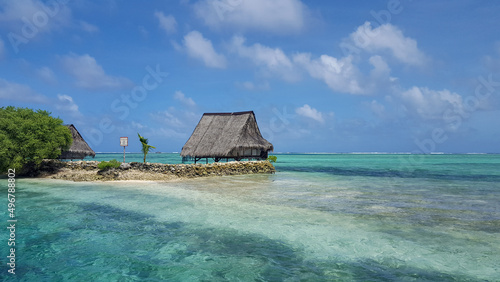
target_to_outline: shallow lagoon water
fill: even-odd
[[[97,281],[119,280],[124,281],[319,281],[336,280],[359,281],[500,281],[500,155],[430,155],[412,159],[407,155],[278,155],[277,174],[201,178],[175,182],[138,182],[84,183],[37,179],[17,179],[16,276],[9,275],[5,263],[0,277],[7,280],[44,281],[92,280]],[[0,235],[5,240],[1,247],[3,262],[8,254],[7,244],[8,230],[4,229]],[[5,191],[0,212],[7,227],[7,196]],[[149,160],[170,158],[175,159],[176,155],[156,154]],[[1,187],[7,187],[6,180],[0,180]],[[97,155],[109,159],[111,155]]]

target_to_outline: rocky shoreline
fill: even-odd
[[[171,181],[171,180],[200,177],[251,174],[271,174],[275,172],[274,166],[269,161],[246,161],[223,163],[201,164],[177,164],[143,163],[136,162],[126,163],[122,163],[120,167],[103,170],[98,169],[99,161],[77,161],[65,162],[58,160],[43,160],[39,169],[39,177],[77,181],[101,181],[134,180]]]

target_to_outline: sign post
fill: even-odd
[[[123,161],[125,164],[125,147],[128,146],[128,137],[120,137],[120,146],[123,146]]]

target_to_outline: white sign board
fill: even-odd
[[[128,137],[120,137],[120,146],[124,146],[122,147],[128,146]]]

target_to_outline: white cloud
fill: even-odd
[[[312,108],[307,104],[303,105],[305,106],[300,107],[295,110],[296,114],[297,114],[304,117],[310,118],[321,123],[325,123],[324,122],[323,114],[315,109],[316,108]]]
[[[170,42],[172,46],[175,50],[179,52],[183,52],[184,51],[184,47],[180,44],[174,40],[170,40]]]
[[[168,110],[152,114],[153,119],[154,119],[160,122],[166,126],[169,127],[181,128],[185,126],[182,120],[177,114],[171,112],[175,112],[171,109],[169,110]]]
[[[281,49],[277,48],[271,48],[257,43],[250,46],[245,46],[245,38],[237,36],[234,36],[230,46],[231,51],[237,54],[241,57],[251,60],[256,65],[261,66],[265,69],[271,72],[280,75],[284,80],[293,81],[297,80],[298,76],[295,71],[293,63]]]
[[[62,4],[58,1],[49,1],[45,3],[38,0],[19,0],[15,1],[2,1],[2,8],[0,12],[0,22],[4,22],[5,24],[10,25],[13,32],[21,34],[21,28],[24,24],[23,19],[26,19],[32,23],[37,23],[36,26],[37,32],[49,32],[52,30],[60,27],[69,25],[71,21],[71,11],[67,5]]]
[[[94,58],[87,54],[79,56],[75,54],[71,54],[62,57],[61,60],[64,67],[67,72],[76,79],[76,85],[82,88],[94,90],[101,89],[118,89],[131,86],[133,84],[127,79],[122,77],[118,77],[107,75],[102,67],[98,64]]]
[[[426,63],[427,59],[423,52],[418,49],[416,40],[404,36],[402,31],[394,25],[388,24],[381,25],[374,29],[369,22],[366,22],[349,36],[350,41],[357,47],[371,53],[389,50],[395,58],[404,63],[417,66],[423,65]]]
[[[152,136],[162,137],[164,139],[175,139],[185,141],[189,136],[189,134],[185,132],[179,132],[179,130],[177,130],[169,128],[159,128],[161,129],[156,129],[149,134]]]
[[[159,21],[159,27],[163,29],[167,34],[175,33],[177,28],[177,22],[173,16],[171,15],[165,16],[163,12],[157,11],[155,11],[154,15]]]
[[[382,57],[378,55],[374,55],[369,58],[369,62],[373,67],[369,74],[363,74],[354,62],[354,56],[348,56],[340,58],[336,58],[325,54],[320,56],[319,58],[313,59],[311,53],[297,53],[290,58],[284,51],[279,48],[273,48],[259,44],[245,45],[245,38],[239,36],[235,36],[228,46],[229,50],[242,58],[248,59],[255,65],[261,67],[261,71],[266,75],[273,74],[287,81],[295,82],[300,79],[300,71],[304,70],[312,77],[320,80],[324,82],[334,91],[352,94],[369,94],[381,89],[386,89],[392,85],[396,78],[390,77],[391,70],[388,65]],[[251,89],[252,85],[247,83],[245,88]]]
[[[192,98],[184,96],[186,95],[180,91],[176,91],[174,94],[174,99],[178,100],[179,101],[183,104],[189,107],[193,107],[197,105],[196,104],[193,100]]]
[[[80,26],[82,29],[83,30],[89,33],[95,33],[99,31],[99,28],[96,26],[91,24],[84,21],[80,21]]]
[[[241,82],[241,86],[246,89],[248,90],[252,90],[256,89],[256,86],[254,85],[255,84],[249,81],[247,81],[242,83]]]
[[[352,94],[361,94],[365,95],[382,90],[389,90],[397,79],[390,76],[391,70],[389,66],[381,56],[377,55],[371,56],[368,61],[374,68],[367,74],[362,73],[355,62],[355,57],[350,55],[345,57],[337,58],[324,54],[316,58],[312,58],[312,54],[308,53],[297,53],[290,57],[280,48],[273,48],[256,43],[252,45],[246,45],[244,37],[235,35],[228,46],[229,51],[236,54],[240,57],[250,60],[255,65],[261,67],[260,71],[265,75],[275,75],[287,81],[294,82],[300,79],[300,71],[304,70],[312,77],[320,80],[327,84],[333,91]],[[253,89],[252,83],[241,84],[245,89]]]
[[[482,58],[482,62],[487,71],[490,72],[496,73],[500,72],[500,41],[497,41],[495,45],[496,45],[496,53],[492,55],[487,55]]]
[[[201,33],[197,31],[192,31],[185,36],[184,37],[184,45],[188,54],[192,57],[198,59],[202,60],[206,66],[216,68],[226,68],[226,60],[224,56],[216,52],[213,47],[211,41],[203,37]]]
[[[440,91],[433,90],[423,87],[414,87],[399,94],[399,98],[406,111],[411,115],[427,120],[438,119],[442,119],[446,110],[452,110],[457,113],[464,113],[464,106],[462,97],[458,94],[445,89]]]
[[[385,60],[381,56],[377,55],[373,55],[368,59],[369,64],[373,66],[373,67],[369,74],[360,79],[362,83],[365,93],[382,93],[393,92],[395,87],[397,86],[397,82],[398,78],[391,76],[391,70],[389,66]]]
[[[270,86],[268,82],[267,81],[259,84],[249,81],[244,81],[246,82],[240,82],[236,83],[236,85],[245,89],[245,90],[252,91],[260,91],[269,90],[270,88]]]
[[[386,116],[386,110],[384,105],[380,103],[375,100],[373,100],[369,105],[369,106],[371,110],[377,117],[382,118]]]
[[[23,102],[40,104],[47,103],[48,99],[44,96],[35,92],[28,86],[7,81],[7,80],[0,78],[0,99],[3,101],[7,100],[14,101],[18,101]]]
[[[149,37],[149,33],[147,29],[143,26],[138,26],[138,30],[140,33],[144,38],[148,38]]]
[[[146,126],[140,123],[138,123],[134,121],[132,121],[131,124],[130,124],[133,129],[137,129],[140,130],[146,128]]]
[[[55,75],[52,70],[48,67],[43,67],[36,70],[36,72],[37,76],[47,83],[55,83],[57,80]]]
[[[238,53],[242,57],[246,57],[253,60],[257,64],[266,66],[271,69],[281,67],[285,67],[292,68],[292,63],[282,50],[278,48],[273,49],[271,48],[257,43],[249,47],[244,46],[245,39],[242,37],[234,37],[232,43],[233,50]]]
[[[72,117],[80,117],[83,115],[79,112],[79,108],[77,104],[76,104],[71,96],[58,94],[57,96],[58,100],[55,106],[58,111],[63,112],[69,113]]]
[[[306,6],[299,0],[275,0],[271,1],[265,0],[254,0],[250,1],[240,0],[234,0],[228,1],[224,0],[202,0],[195,3],[193,7],[196,15],[204,21],[206,25],[214,29],[220,29],[224,28],[242,30],[258,30],[267,31],[275,33],[287,33],[300,31],[304,28],[307,12]]]
[[[5,53],[5,45],[3,40],[1,38],[0,40],[0,59],[2,59],[4,57]]]
[[[353,94],[365,94],[365,90],[362,89],[359,80],[360,75],[359,71],[352,62],[352,57],[350,56],[339,59],[326,55],[322,55],[320,58],[311,60],[311,54],[301,53],[294,56],[294,62],[303,67],[314,78],[322,80],[333,90]]]
[[[150,114],[151,119],[159,123],[160,124],[160,128],[174,131],[185,136],[189,136],[197,122],[199,121],[200,115],[190,111],[183,110],[179,110],[173,107],[169,107],[166,111],[156,112]]]
[[[390,69],[388,65],[383,59],[381,56],[376,55],[369,58],[369,60],[370,64],[374,67],[372,71],[371,72],[371,76],[379,78],[380,77],[388,77],[390,73]]]

